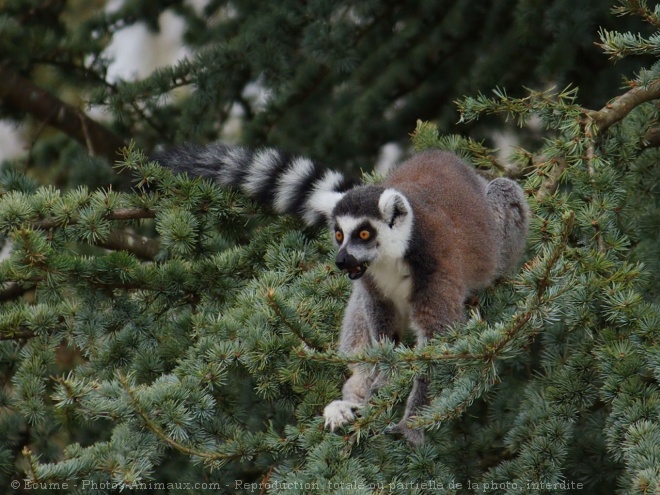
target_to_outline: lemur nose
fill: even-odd
[[[346,249],[341,249],[336,256],[335,262],[337,267],[341,270],[354,268],[359,265],[357,259],[353,256],[347,253]]]

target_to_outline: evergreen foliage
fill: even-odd
[[[660,493],[660,218],[658,133],[659,65],[651,60],[657,53],[660,11],[641,0],[620,1],[613,13],[645,24],[641,32],[628,33],[602,2],[397,2],[367,1],[354,8],[347,2],[209,2],[201,14],[184,2],[126,2],[114,11],[73,14],[84,2],[11,0],[1,6],[0,107],[7,117],[28,114],[65,132],[35,139],[27,165],[43,167],[28,179],[7,164],[0,175],[0,232],[11,244],[10,256],[0,263],[0,489],[14,493],[72,493],[417,493]],[[350,166],[374,155],[380,143],[404,139],[413,117],[420,118],[411,140],[417,150],[438,147],[458,152],[488,175],[509,175],[522,181],[534,213],[526,260],[519,273],[476,295],[467,309],[469,319],[419,349],[385,343],[349,360],[334,350],[350,282],[333,268],[331,239],[291,218],[275,218],[239,194],[202,180],[174,175],[149,160],[140,149],[186,139],[201,141],[219,136],[233,103],[244,107],[244,142],[273,144]],[[186,41],[199,50],[191,58],[140,81],[107,82],[103,50],[113,32],[138,21],[157,29],[158,15],[167,5],[187,20]],[[322,408],[338,397],[350,360],[390,375],[356,422],[337,435],[323,431]],[[450,99],[469,93],[457,102],[463,129],[494,118],[542,128],[505,165],[485,142],[446,133]],[[415,376],[430,374],[433,400],[414,420],[428,432],[425,446],[415,449],[385,432],[398,419]],[[617,91],[609,70],[597,65],[581,69],[599,25],[600,49],[613,59],[650,60]],[[87,102],[108,107],[114,120],[104,128],[64,100],[70,88],[80,88]],[[132,190],[107,187],[111,146],[133,139],[139,144],[125,146],[118,169],[133,182]],[[39,100],[79,116],[71,127],[43,115],[32,104]],[[257,80],[273,93],[263,109],[246,97],[244,86]],[[501,88],[485,96],[483,87],[538,87],[550,77],[567,89],[534,89],[514,97]],[[179,85],[197,88],[184,98],[162,101]],[[30,102],[15,100],[18,83],[35,91]],[[34,80],[53,90],[41,93]],[[512,30],[495,37],[505,23]]]

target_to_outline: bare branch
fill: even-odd
[[[6,332],[0,332],[0,341],[17,340],[31,339],[31,338],[35,337],[35,333],[21,326],[18,330]]]
[[[106,214],[105,218],[109,220],[124,220],[147,219],[155,218],[155,212],[151,210],[143,208],[120,208],[112,211]],[[44,229],[53,228],[60,226],[61,222],[54,218],[46,218],[32,223],[32,227]],[[74,218],[68,220],[68,224],[76,224],[78,221]]]
[[[0,302],[2,302],[16,299],[20,297],[27,292],[34,289],[34,285],[27,286],[19,284],[15,282],[9,282],[4,284],[4,288],[0,291]]]
[[[594,122],[598,131],[601,132],[627,116],[634,108],[645,102],[660,98],[660,80],[652,83],[646,88],[639,86],[634,87],[630,90],[616,98],[600,110],[596,111],[590,110],[585,110],[586,116]]]
[[[114,230],[106,240],[96,243],[98,246],[113,250],[124,250],[132,253],[137,257],[144,260],[149,261],[153,259],[159,251],[160,246],[158,241],[147,237],[140,236],[126,230]],[[117,209],[106,214],[105,218],[109,220],[127,220],[148,219],[155,218],[155,212],[144,208],[125,208],[121,209]],[[46,229],[61,227],[62,222],[54,218],[46,218],[30,224],[33,228]],[[75,218],[68,219],[68,225],[74,225],[79,221]]]
[[[64,102],[49,92],[37,86],[30,80],[13,71],[5,65],[0,65],[0,104],[18,111],[26,113],[31,115],[40,122],[49,124],[77,141],[88,149],[88,153],[92,156],[103,156],[113,163],[118,159],[118,151],[127,144],[117,135],[102,125],[91,119],[80,110]]]
[[[100,246],[112,250],[122,250],[130,252],[140,259],[147,261],[153,260],[159,251],[160,245],[158,241],[147,237],[137,235],[131,232],[124,230],[114,230],[107,240],[98,244]]]
[[[652,128],[647,131],[642,140],[642,147],[643,149],[660,147],[660,128]]]

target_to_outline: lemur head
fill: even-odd
[[[394,189],[375,186],[361,186],[350,190],[341,196],[332,210],[330,221],[338,247],[336,261],[337,267],[347,272],[350,279],[355,280],[364,275],[369,265],[380,260],[401,258],[405,255],[412,232],[413,212],[409,202],[402,193]]]

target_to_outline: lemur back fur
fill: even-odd
[[[524,249],[529,220],[529,211],[522,189],[513,181],[502,177],[488,182],[455,155],[441,150],[417,154],[393,171],[381,185],[354,185],[340,173],[323,169],[307,158],[293,157],[273,149],[252,151],[239,147],[212,145],[207,147],[186,146],[160,154],[155,157],[176,171],[211,177],[226,186],[237,188],[279,212],[295,214],[311,225],[325,221],[334,232],[338,248],[336,263],[354,282],[343,320],[339,350],[347,355],[359,353],[383,339],[399,340],[402,330],[413,329],[420,346],[453,323],[464,320],[464,300],[473,291],[485,287],[498,277],[516,268]],[[352,421],[375,389],[382,385],[382,377],[356,366],[342,390],[342,399],[331,402],[324,410],[326,426],[333,431]],[[411,429],[407,422],[427,400],[427,378],[421,377],[414,383],[403,417],[394,430],[415,445],[423,442],[423,431]]]

